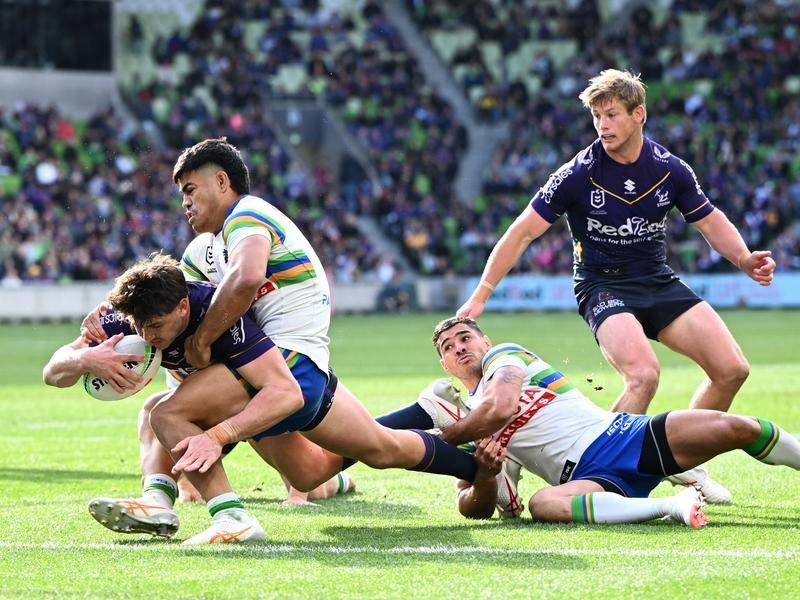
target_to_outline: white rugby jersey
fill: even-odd
[[[515,366],[524,369],[524,380],[518,406],[513,416],[493,437],[505,446],[509,457],[552,485],[557,485],[568,481],[583,452],[611,423],[615,415],[598,407],[570,383],[566,377],[536,355],[519,345],[506,343],[491,347],[482,361],[483,376],[475,390],[469,394],[468,405],[473,409],[483,401],[483,391],[497,369],[506,366]]]
[[[213,260],[219,281],[227,272],[230,255],[245,238],[256,235],[266,238],[270,243],[270,253],[263,284],[259,290],[252,307],[258,323],[266,334],[280,347],[298,352],[307,356],[324,372],[328,371],[329,360],[330,290],[328,280],[319,258],[299,228],[283,213],[263,199],[250,195],[244,195],[228,211],[222,229],[215,235],[213,247]]]
[[[180,267],[187,281],[206,281],[215,284],[219,283],[220,277],[215,266],[213,252],[214,236],[211,232],[199,234],[191,241],[184,251],[180,261]]]

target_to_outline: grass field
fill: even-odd
[[[288,509],[278,506],[284,490],[277,475],[241,445],[226,461],[232,482],[267,531],[268,543],[262,547],[182,549],[178,542],[208,526],[208,513],[203,505],[178,506],[182,525],[175,541],[127,537],[103,529],[87,514],[87,499],[100,495],[136,495],[140,488],[135,423],[143,393],[119,403],[101,403],[90,398],[78,387],[62,391],[41,385],[41,368],[55,347],[74,338],[78,325],[0,326],[0,350],[6,358],[0,365],[0,596],[10,598],[60,595],[90,597],[274,597],[311,598],[396,597],[465,598],[488,597],[793,597],[800,585],[800,476],[790,469],[760,465],[741,452],[717,458],[709,464],[714,476],[733,490],[735,505],[707,509],[712,524],[700,531],[662,522],[627,526],[543,526],[529,520],[472,522],[459,518],[454,506],[454,484],[446,478],[402,471],[372,471],[359,464],[352,469],[359,491],[353,496],[324,501],[319,509]],[[337,317],[332,330],[333,368],[375,415],[411,401],[420,389],[441,372],[429,339],[437,314],[395,317]],[[751,376],[734,403],[734,411],[772,418],[793,434],[800,431],[800,312],[750,312],[723,313],[752,364]],[[489,315],[481,322],[493,340],[522,342],[562,370],[602,406],[609,407],[620,388],[620,379],[604,362],[584,325],[574,314]],[[702,372],[686,360],[658,349],[662,362],[661,386],[651,411],[686,406]],[[543,483],[529,474],[519,486],[525,499]],[[671,494],[674,489],[662,483],[655,495]]]

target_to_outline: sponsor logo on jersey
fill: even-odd
[[[703,196],[702,190],[696,175],[694,171],[691,166],[682,159],[679,159],[680,164],[684,166],[688,170],[691,175],[693,179],[698,196]]]
[[[623,184],[625,189],[625,195],[636,195],[636,185],[634,181],[628,178]]]
[[[564,467],[560,476],[560,483],[563,484],[569,480],[576,465],[576,463],[566,459]]]
[[[658,188],[654,193],[655,198],[656,196],[657,202],[657,206],[660,207],[668,206],[670,202],[669,197],[669,190],[662,188]]]
[[[590,203],[592,207],[597,208],[601,208],[605,203],[605,192],[602,190],[594,190],[590,192]]]
[[[239,321],[232,326],[229,330],[234,343],[236,345],[243,343],[245,340],[245,335],[243,325],[243,318],[240,317]]]
[[[606,310],[618,307],[624,307],[625,305],[624,301],[614,297],[613,293],[607,290],[599,291],[598,298],[598,302],[592,308],[592,314],[595,318],[597,316]]]
[[[594,159],[592,147],[590,146],[587,150],[585,154],[579,160],[580,164],[587,166],[591,166],[594,162]]]
[[[545,203],[550,204],[553,196],[556,190],[567,177],[573,173],[572,168],[566,168],[551,175],[548,181],[541,190],[541,195],[545,202]]]
[[[654,144],[653,145],[653,152],[654,158],[660,162],[664,163],[668,163],[671,155],[670,152]]]
[[[642,237],[658,233],[663,233],[666,229],[666,216],[659,222],[652,222],[642,217],[629,217],[623,224],[618,226],[605,224],[596,219],[587,216],[587,233],[597,232],[609,237]]]

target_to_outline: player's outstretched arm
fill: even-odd
[[[715,209],[712,213],[694,223],[712,248],[759,284],[765,286],[771,284],[776,265],[769,251],[760,251],[750,252],[739,232],[723,213],[719,209]]]
[[[474,409],[465,417],[443,431],[442,438],[449,443],[457,445],[490,436],[497,432],[508,420],[513,414],[518,402],[525,373],[522,368],[510,365],[500,368],[495,372],[485,389],[483,402]]]
[[[69,387],[75,384],[84,373],[90,372],[108,381],[115,391],[122,393],[125,389],[132,388],[141,383],[142,376],[125,367],[125,362],[142,362],[145,357],[138,355],[117,353],[113,347],[125,336],[121,333],[113,336],[97,346],[91,348],[82,336],[71,343],[63,346],[56,351],[43,369],[43,380],[45,384],[56,387]]]
[[[457,311],[457,316],[468,316],[476,318],[483,312],[486,302],[497,285],[510,270],[530,243],[542,235],[551,225],[529,205],[511,225],[492,250],[482,274],[480,282],[470,297]]]
[[[470,484],[464,481],[458,481],[459,490],[457,498],[459,513],[468,518],[481,519],[488,519],[493,515],[497,500],[497,474],[499,474],[505,459],[505,448],[490,438],[485,438],[478,443],[475,455],[478,465],[478,472],[474,482]]]
[[[185,358],[194,367],[203,368],[210,364],[210,346],[242,316],[250,307],[260,286],[263,284],[270,252],[270,239],[260,236],[250,236],[241,241],[232,252],[230,258],[229,269],[221,281],[213,296],[208,310],[196,332],[185,341]]]

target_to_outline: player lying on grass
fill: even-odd
[[[699,409],[670,411],[652,417],[603,411],[582,394],[563,375],[533,353],[516,344],[493,345],[472,318],[456,316],[437,325],[433,338],[443,369],[460,380],[469,391],[470,414],[444,429],[442,437],[455,445],[491,435],[500,447],[486,446],[478,454],[490,467],[504,448],[508,459],[541,477],[552,486],[538,491],[530,500],[529,509],[534,520],[547,522],[634,523],[667,516],[697,528],[706,523],[699,492],[691,487],[668,499],[646,497],[667,476],[693,467],[723,453],[740,448],[765,464],[788,466],[800,470],[800,442],[768,420]],[[466,516],[487,518],[486,508],[495,498],[486,498],[486,488],[463,483],[458,506]]]
[[[188,376],[173,393],[150,410],[149,423],[159,442],[173,454],[175,473],[184,471],[205,499],[214,518],[209,529],[186,542],[192,544],[226,541],[257,541],[265,536],[257,521],[245,513],[240,499],[233,493],[219,459],[223,445],[252,437],[254,447],[301,490],[312,489],[340,471],[343,459],[296,435],[279,435],[300,429],[306,437],[342,455],[350,456],[376,468],[396,467],[452,475],[472,482],[478,474],[473,456],[423,431],[396,431],[380,426],[345,388],[331,380],[308,377],[309,362],[296,360],[292,352],[280,351],[246,314],[225,335],[243,344],[227,353],[212,344],[212,357],[225,360]],[[203,315],[202,306],[189,302],[185,282],[176,264],[163,256],[143,261],[122,275],[108,298],[112,305],[132,320],[139,335],[164,350],[164,364],[169,367],[171,355],[182,356],[183,340],[194,331]],[[109,501],[95,510],[114,520],[135,501]],[[161,486],[175,491],[163,473],[155,473]],[[204,289],[207,297],[213,293],[213,287],[190,283],[191,289]]]

